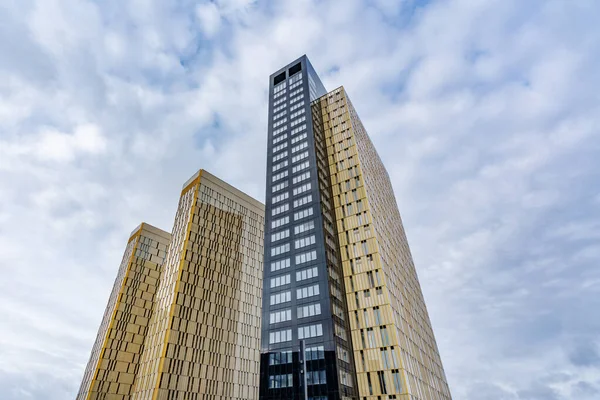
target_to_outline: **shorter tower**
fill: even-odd
[[[171,236],[144,223],[133,234],[127,247],[77,400],[100,399],[122,400],[126,399],[251,400],[258,399],[263,259],[264,205],[204,170],[199,170],[183,187]]]
[[[143,222],[131,234],[99,329],[77,398],[79,400],[108,398],[115,399],[124,399],[129,398],[138,369],[143,344],[152,312],[161,269],[165,258],[170,239],[170,234]]]

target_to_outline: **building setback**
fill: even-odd
[[[437,347],[389,177],[343,87],[327,93],[307,58],[303,56],[270,76],[264,280],[260,399],[305,399],[317,400],[334,399],[361,399],[446,400],[451,398]],[[307,349],[304,356],[299,350],[302,343]]]
[[[264,208],[262,204],[204,170],[200,170],[183,187],[171,237],[152,302],[152,311],[146,322],[147,332],[137,348],[131,349],[136,361],[135,374],[127,377],[127,393],[118,396],[103,392],[96,397],[80,397],[86,398],[163,400],[168,399],[205,400],[258,399],[260,320],[262,277]],[[96,370],[86,374],[82,388],[87,385],[86,377],[98,375]],[[125,346],[116,340],[117,346]]]

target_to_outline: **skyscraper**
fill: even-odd
[[[205,171],[201,170],[184,184],[171,235],[144,224],[134,232],[127,248],[77,399],[136,399],[159,400],[172,399],[203,400],[258,399],[260,325],[264,224],[264,205]]]
[[[451,399],[450,394],[389,177],[343,87],[327,93],[307,58],[303,56],[271,75],[269,97],[269,134],[268,147],[262,342],[261,349],[261,399],[378,399]],[[306,347],[305,355],[298,351],[302,345]]]
[[[154,298],[158,285],[159,276],[170,240],[170,234],[143,222],[131,233],[92,351],[77,398],[77,400],[113,398],[111,399],[128,399],[132,392],[134,380],[139,369],[141,349],[148,329],[148,324],[154,308]]]

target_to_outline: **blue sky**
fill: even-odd
[[[0,2],[0,280],[0,388],[3,400],[74,398],[130,231],[143,220],[170,231],[181,186],[198,168],[205,168],[262,201],[264,195],[268,75],[301,54],[307,54],[329,90],[344,84],[391,175],[454,400],[590,400],[600,398],[600,32],[597,22],[600,6],[597,0],[492,0],[418,1],[359,0],[254,2],[247,0],[200,1],[184,0],[5,0]]]

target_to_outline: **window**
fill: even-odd
[[[395,390],[397,393],[401,393],[403,392],[402,387],[402,383],[399,371],[397,370],[393,370],[392,373],[393,380],[394,382]]]
[[[292,147],[291,152],[294,153],[300,150],[304,149],[308,147],[308,143],[306,141],[304,142],[299,144],[299,145]]]
[[[292,172],[292,173],[296,173],[296,172],[300,171],[309,167],[309,162],[307,161],[293,167]]]
[[[269,353],[269,365],[276,365],[287,364],[292,363],[292,351],[282,351],[284,352],[279,352]]]
[[[279,145],[274,147],[272,151],[272,153],[275,153],[287,147],[289,143],[285,142]]]
[[[313,346],[315,347],[306,348],[305,353],[305,360],[309,361],[310,360],[315,360],[324,359],[324,346]]]
[[[340,369],[339,372],[341,384],[346,386],[349,387],[353,387],[353,384],[351,375],[347,372],[343,370]]]
[[[387,346],[391,343],[389,343],[389,339],[387,329],[385,326],[381,326],[383,327],[380,327],[380,331],[382,343],[383,346]]]
[[[315,337],[322,336],[323,334],[322,328],[322,324],[314,324],[316,325],[311,325],[298,328],[298,339],[302,339]]]
[[[288,171],[284,171],[280,173],[272,176],[272,181],[274,182],[283,178],[287,176],[288,176]]]
[[[276,196],[272,197],[272,203],[276,203],[286,199],[289,197],[289,192],[285,192],[285,193],[280,194]]]
[[[276,220],[273,220],[271,223],[271,227],[272,229],[277,228],[288,223],[289,223],[289,216],[287,216]]]
[[[286,181],[287,182],[282,182],[272,187],[272,191],[273,193],[283,189],[288,186],[288,182]]]
[[[295,102],[300,100],[303,99],[303,94],[299,94],[301,95],[294,97],[290,99],[290,104],[296,103]]]
[[[278,207],[272,208],[272,215],[274,216],[282,213],[289,210],[289,203],[286,203],[279,206]]]
[[[294,234],[298,234],[309,231],[313,229],[314,229],[314,221],[309,221],[307,222],[294,227]]]
[[[294,213],[294,220],[297,220],[313,215],[313,208],[311,207],[306,209],[305,209],[298,212]]]
[[[287,122],[287,117],[284,118],[279,120],[273,123],[273,128],[276,128],[282,125]]]
[[[275,162],[276,162],[288,156],[288,152],[286,151],[284,152],[283,152],[274,156],[272,161]]]
[[[295,184],[302,181],[310,178],[310,170],[299,175],[293,177],[292,184]]]
[[[293,194],[294,196],[301,193],[305,192],[311,189],[311,183],[306,183],[308,184],[305,184],[293,189]]]
[[[283,126],[283,127],[278,128],[273,131],[273,137],[277,136],[278,135],[287,130],[287,126]]]
[[[271,272],[277,271],[282,269],[289,268],[291,264],[291,262],[290,258],[286,258],[286,259],[279,260],[277,261],[271,262]]]
[[[293,157],[292,158],[292,163],[294,163],[298,161],[302,160],[306,158],[308,158],[309,154],[307,150],[306,152],[301,153]],[[287,141],[286,144],[287,146]]]
[[[297,289],[297,299],[301,299],[314,296],[319,295],[319,286],[320,285],[316,284],[314,285]]]
[[[296,109],[301,107],[305,104],[304,101],[302,101],[290,107],[290,111],[296,110]]]
[[[292,144],[294,144],[302,140],[307,138],[307,134],[306,132],[302,134],[292,138],[291,143]]]
[[[274,115],[272,119],[274,120],[279,118],[287,114],[287,112],[288,111],[284,110],[283,111],[275,115]]]
[[[284,230],[279,232],[277,232],[271,235],[271,242],[273,242],[289,237],[290,233],[289,229]]]
[[[292,387],[293,385],[293,374],[286,374],[282,375],[270,375],[269,378],[269,389],[278,388]]]
[[[295,260],[295,264],[297,265],[311,261],[317,259],[316,252],[315,250],[308,252],[300,254],[301,255],[296,255]]]
[[[296,272],[296,281],[300,281],[312,278],[318,276],[318,271],[317,267],[314,267],[310,268],[299,271]]]
[[[381,313],[379,307],[374,307],[373,310],[375,321],[375,325],[381,325],[382,323]]]
[[[270,324],[278,323],[287,321],[291,320],[291,309],[286,309],[288,310],[283,310],[270,313]]]
[[[312,195],[308,195],[296,200],[293,202],[293,206],[294,208],[310,203],[312,200]]]
[[[277,164],[273,165],[272,170],[274,172],[287,166],[288,165],[288,161],[286,160],[282,162]]]
[[[298,249],[304,247],[309,246],[315,243],[315,235],[311,235],[313,236],[306,237],[299,239],[295,240],[295,249]]]
[[[304,122],[306,119],[306,117],[304,116],[301,117],[295,120],[290,123],[290,126],[293,127],[299,124],[300,123]],[[286,119],[288,118],[283,118]]]
[[[387,388],[384,373],[383,371],[379,371],[377,372],[382,395],[383,394],[387,394]]]
[[[383,349],[380,349],[382,363],[384,369],[389,369],[390,367],[389,361],[388,358],[388,350],[385,348],[381,348]]]
[[[369,347],[373,348],[377,347],[376,344],[375,335],[373,329],[374,328],[367,328],[367,335],[368,339]]]
[[[291,279],[290,274],[285,274],[287,275],[283,275],[275,277],[270,279],[270,287],[273,288],[289,284]]]
[[[318,371],[308,371],[306,372],[307,376],[307,385],[327,384],[326,383],[326,375],[325,370],[322,370]]]
[[[291,301],[291,291],[287,291],[285,292],[281,292],[270,296],[270,305],[275,305]]]
[[[300,132],[301,132],[306,129],[306,124],[304,124],[302,125],[297,127],[293,129],[292,128],[291,134],[292,136]]]
[[[288,243],[286,243],[286,244],[271,248],[271,256],[276,256],[284,253],[289,252],[290,248],[290,244]]]
[[[322,314],[321,313],[321,307],[320,303],[315,303],[303,306],[297,308],[297,318],[303,318],[318,315]]]

